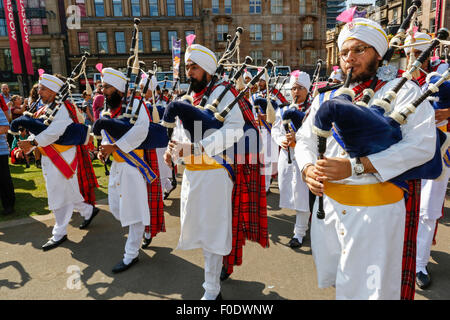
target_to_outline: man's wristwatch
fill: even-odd
[[[355,158],[350,159],[350,161],[352,169],[352,173],[356,174],[358,176],[362,174],[363,174],[365,169],[363,163],[362,165],[361,161],[359,157]]]

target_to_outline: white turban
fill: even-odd
[[[416,44],[419,43],[428,42],[432,39],[430,35],[426,34],[427,33],[416,32],[414,36],[414,41],[412,41],[412,39],[410,35],[405,39],[404,45]],[[420,51],[425,51],[430,45],[430,43],[427,43],[427,44],[404,48],[405,53],[410,53],[412,49],[413,48]]]
[[[185,53],[185,63],[192,61],[198,65],[208,73],[213,76],[217,68],[217,60],[214,53],[209,49],[203,46],[197,44],[193,44],[189,46]]]
[[[248,78],[252,79],[253,78],[251,73],[247,71],[244,73],[244,79]]]
[[[126,76],[121,72],[112,68],[103,68],[102,71],[102,81],[114,87],[119,91],[123,93],[125,93],[126,82]]]
[[[388,48],[388,38],[385,32],[379,24],[371,20],[364,18],[356,18],[352,21],[347,23],[343,28],[339,35],[338,40],[338,47],[340,51],[345,41],[352,39],[356,39],[364,42],[374,47],[380,56],[383,57],[386,52]]]
[[[157,81],[154,75],[151,76],[150,80],[147,74],[144,75],[146,76],[142,78],[139,84],[139,86],[145,87],[145,86],[149,80],[150,81],[148,89],[148,90],[155,91],[157,86]]]
[[[306,72],[295,70],[297,71],[292,72],[291,75],[290,80],[290,84],[291,88],[296,84],[297,84],[305,88],[308,90],[310,89],[311,83],[310,76]]]
[[[333,71],[330,75],[329,79],[335,80],[335,79],[339,81],[343,81],[344,80],[343,75],[343,73],[341,69],[336,69],[338,70]]]
[[[56,93],[57,93],[62,86],[63,86],[64,82],[58,78],[52,75],[43,73],[38,83],[46,87]]]

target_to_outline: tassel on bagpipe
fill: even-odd
[[[65,82],[60,88],[53,102],[47,106],[46,112],[40,118],[33,118],[32,110],[34,112],[40,99],[33,105],[30,111],[22,116],[17,118],[11,122],[9,132],[13,135],[19,135],[19,128],[23,127],[33,134],[38,135],[48,127],[54,119],[60,108],[64,107],[65,102],[69,96],[71,90],[74,86],[74,81],[83,72],[89,53],[85,52],[80,61],[75,67]],[[88,143],[90,136],[90,127],[83,124],[71,123],[67,128],[63,134],[54,144],[67,145],[83,145]]]

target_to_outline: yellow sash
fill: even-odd
[[[185,166],[187,170],[194,171],[208,170],[221,169],[224,167],[218,163],[216,161],[205,154],[200,155],[202,156],[197,156],[191,155],[187,157],[185,157]]]
[[[437,128],[444,132],[447,132],[447,124],[439,127]]]
[[[53,147],[60,153],[64,152],[68,150],[73,147],[75,146],[73,145],[66,145],[52,144]],[[39,147],[37,147],[40,152],[43,156],[47,156],[43,148]]]
[[[116,153],[118,152],[114,152],[112,153],[114,161],[119,162],[125,162],[125,160]],[[137,154],[135,155],[139,156],[142,160],[144,155],[144,150],[142,149],[135,149],[137,150],[132,150]]]
[[[340,184],[329,182],[324,182],[324,192],[327,196],[344,205],[355,206],[361,206],[365,207],[386,205],[395,203],[401,200],[404,196],[404,192],[401,188],[389,182],[364,185],[352,185]]]

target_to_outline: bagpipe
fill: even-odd
[[[80,61],[75,67],[68,78],[58,91],[54,100],[50,105],[48,105],[44,114],[38,118],[33,118],[33,113],[35,112],[40,99],[35,102],[30,108],[30,110],[20,117],[17,118],[11,122],[9,132],[13,135],[18,135],[21,127],[26,129],[32,134],[37,135],[46,129],[53,121],[60,108],[65,107],[65,103],[71,93],[71,89],[75,87],[74,83],[77,78],[83,73],[86,66],[87,57],[89,53],[85,52]],[[63,145],[83,145],[88,143],[90,136],[90,127],[80,123],[71,123],[60,137],[53,143]]]
[[[366,105],[374,95],[374,89],[378,81],[377,75],[374,77],[369,88],[364,91],[364,96],[361,101],[353,104],[354,91],[348,88],[351,78],[352,68],[348,74],[344,86],[335,92],[335,96],[331,99],[322,103],[315,116],[313,128],[313,132],[318,135],[319,142],[318,146],[319,158],[323,158],[326,148],[326,138],[332,134],[341,140],[344,148],[352,158],[367,156],[385,150],[402,139],[401,125],[406,123],[408,115],[415,112],[418,106],[431,95],[439,90],[439,86],[449,77],[450,69],[435,83],[430,83],[428,90],[402,110],[395,110],[391,112],[391,106],[399,91],[407,81],[412,79],[412,73],[418,70],[441,40],[445,40],[449,35],[448,29],[442,28],[437,32],[437,38],[433,40],[431,44],[402,76],[392,90],[387,91],[382,99],[375,99],[370,107]],[[441,147],[444,151],[448,144],[447,134],[437,129],[437,134],[435,155],[431,160],[417,167],[408,170],[391,181],[402,181],[416,179],[436,179],[441,175],[443,161]],[[323,200],[320,196],[318,218],[322,220],[324,216],[323,207]],[[387,55],[391,54],[389,49]]]
[[[193,105],[193,99],[190,95],[192,91],[192,82],[190,85],[187,94],[183,96],[180,100],[171,102],[167,105],[163,116],[162,125],[167,128],[167,135],[170,141],[173,131],[176,126],[176,118],[178,117],[181,121],[185,130],[190,133],[190,138],[194,143],[194,129],[195,123],[201,122],[201,135],[203,136],[204,132],[209,129],[217,129],[222,126],[224,119],[220,120],[216,117],[218,105],[225,95],[231,88],[231,83],[214,102],[210,105],[205,106],[216,83],[222,76],[225,70],[224,65],[224,61],[230,59],[236,51],[240,36],[244,30],[239,26],[233,39],[228,41],[227,47],[223,55],[219,61],[219,64],[210,82],[200,103],[196,106]],[[241,74],[244,69],[246,64],[245,61],[241,69]],[[198,141],[201,137],[197,137]],[[247,63],[250,60],[246,59]]]
[[[308,91],[308,93],[301,109],[297,108],[295,105],[282,113],[282,123],[287,134],[290,130],[289,129],[291,122],[295,133],[300,128],[307,115],[306,111],[309,107],[312,99],[316,96],[318,88],[314,84],[318,82],[321,67],[323,62],[320,58],[316,63],[316,67],[314,71],[312,79],[312,83]],[[289,147],[288,148],[288,164],[291,164],[292,162],[290,154]]]
[[[146,107],[144,98],[149,88],[151,76],[156,74],[155,61],[153,70],[149,70],[149,77],[144,86],[142,92],[139,86],[145,65],[143,62],[138,60],[138,38],[139,36],[138,25],[141,21],[135,17],[130,51],[131,55],[127,62],[127,69],[125,90],[121,105],[121,115],[116,118],[111,118],[111,112],[107,106],[105,98],[105,109],[101,116],[94,124],[92,130],[94,135],[97,139],[101,139],[101,131],[104,130],[116,141],[128,132],[137,121],[142,106]],[[168,142],[165,128],[158,124],[160,116],[155,105],[152,109],[152,120],[149,124],[149,131],[146,138],[137,149],[150,149],[166,147]],[[130,95],[130,99],[127,99],[127,93],[130,85],[132,72],[135,74],[135,78]],[[138,104],[133,114],[133,110],[136,100],[138,100]]]

